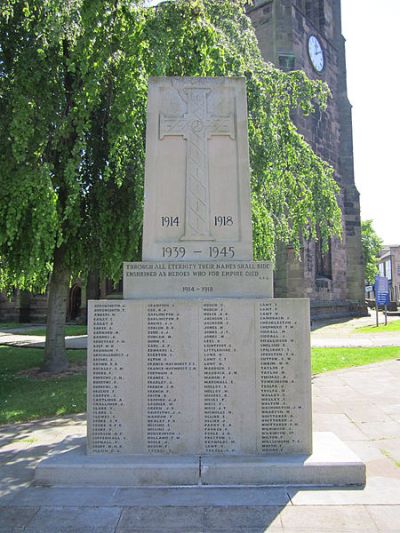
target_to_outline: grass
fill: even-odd
[[[87,325],[67,325],[65,328],[65,336],[78,336],[87,334]],[[23,335],[42,336],[46,336],[46,327],[42,328],[34,328],[25,330],[19,333]]]
[[[23,324],[15,322],[3,322],[1,323],[0,324],[0,331],[6,330],[9,329],[13,329],[18,328],[25,325],[26,324]]]
[[[400,358],[400,347],[378,347],[374,348],[312,348],[312,373],[317,374],[329,371],[346,368],[366,365],[387,360]]]
[[[87,325],[67,325],[65,328],[65,336],[78,336],[87,334]],[[46,327],[37,327],[35,328],[29,328],[22,330],[14,334],[18,335],[46,336]],[[21,324],[18,326],[21,327]]]
[[[86,377],[82,374],[71,375],[40,379],[20,373],[40,366],[43,359],[43,350],[35,348],[24,348],[0,345],[0,424],[14,423],[84,412],[86,408]],[[365,365],[386,360],[400,358],[400,347],[380,347],[376,348],[312,348],[312,373],[316,374],[344,368]],[[84,365],[86,361],[86,350],[68,350],[69,363]]]
[[[0,346],[0,424],[28,421],[43,418],[83,412],[86,410],[86,376],[81,374],[43,379],[37,379],[18,373],[40,366],[43,359],[43,350],[30,348],[20,348],[5,346]],[[84,365],[86,360],[86,350],[68,350],[68,356],[71,363]]]
[[[394,463],[396,467],[400,468],[400,461],[397,461],[387,450],[383,449],[379,450],[389,459]]]
[[[378,326],[374,325],[363,327],[358,328],[354,330],[354,333],[375,333],[396,332],[400,332],[400,320],[393,320],[395,321],[390,321],[386,326],[382,324]]]

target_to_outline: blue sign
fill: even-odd
[[[389,288],[389,283],[387,278],[382,276],[376,276],[375,283],[375,297],[377,305],[387,305],[390,303]]]

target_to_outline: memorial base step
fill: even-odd
[[[167,486],[216,485],[225,486],[248,485],[297,486],[335,486],[364,485],[366,477],[365,464],[340,440],[333,433],[314,433],[314,450],[313,455],[258,456],[159,456],[139,455],[135,456],[105,455],[86,455],[85,439],[79,438],[65,440],[55,454],[42,461],[37,467],[35,473],[35,483],[40,485],[111,486]]]

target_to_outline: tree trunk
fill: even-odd
[[[87,284],[87,300],[95,300],[99,299],[100,295],[100,278],[99,273],[96,269],[96,271],[90,271],[88,275]]]
[[[42,366],[42,371],[56,373],[64,371],[68,368],[68,362],[65,344],[65,328],[69,285],[70,275],[64,264],[65,249],[61,247],[55,250],[54,259],[53,271],[50,277],[49,286],[46,341],[45,347],[44,362]]]

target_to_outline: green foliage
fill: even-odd
[[[383,243],[382,239],[376,233],[372,226],[373,222],[372,220],[361,221],[361,235],[362,249],[365,272],[365,279],[366,283],[372,285],[375,281],[375,277],[378,273],[377,257],[382,249]]]
[[[82,412],[86,411],[86,377],[82,374],[43,379],[37,379],[19,373],[39,366],[43,357],[43,350],[35,349],[0,346],[0,424],[15,422],[23,422],[42,418]],[[70,362],[84,365],[86,360],[86,351],[82,350],[68,351]]]
[[[400,357],[400,347],[386,347],[364,348],[356,347],[358,348],[312,348],[312,373],[315,374],[346,368],[366,365],[392,359],[396,359]]]
[[[120,276],[122,260],[140,259],[143,199],[145,111],[149,76],[244,76],[247,80],[253,216],[256,258],[273,258],[277,241],[289,242],[299,251],[302,238],[316,238],[318,232],[326,246],[330,235],[341,232],[340,211],[335,200],[339,190],[333,179],[333,170],[316,156],[293,125],[293,113],[312,113],[315,106],[325,107],[330,92],[321,81],[311,81],[301,72],[284,73],[263,62],[251,23],[244,13],[245,0],[181,0],[163,3],[156,9],[146,9],[141,1],[123,0],[3,0],[0,16],[0,113],[2,117],[0,136],[0,261],[0,290],[12,286],[33,290],[45,289],[53,263],[55,250],[62,246],[64,266],[72,276],[84,276],[90,269],[117,280]]]

